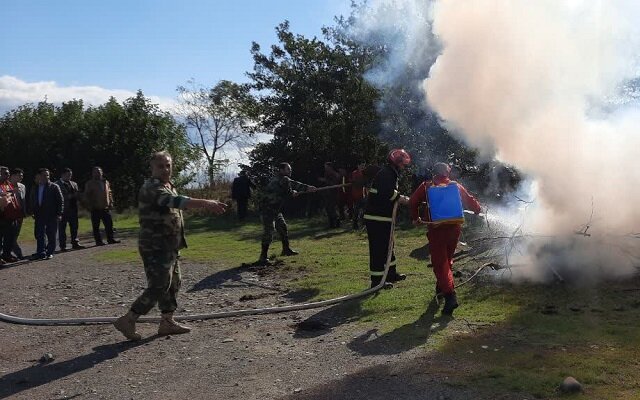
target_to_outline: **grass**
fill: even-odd
[[[398,353],[419,347],[426,354],[439,354],[446,362],[430,364],[430,372],[447,375],[450,384],[493,392],[523,392],[542,398],[557,398],[556,386],[567,376],[573,376],[585,385],[585,392],[571,398],[590,399],[640,399],[640,321],[640,301],[632,290],[640,284],[637,279],[582,288],[557,285],[500,285],[479,281],[458,290],[461,305],[453,321],[440,320],[432,299],[435,280],[420,249],[427,243],[423,230],[402,227],[398,230],[396,252],[400,271],[410,276],[395,289],[381,292],[376,296],[319,311],[314,317],[332,319],[334,326],[346,322],[355,322],[369,333],[376,331],[373,340],[369,334],[356,338],[348,345],[361,354]],[[325,299],[361,291],[368,286],[368,254],[366,233],[336,229],[327,230],[323,219],[289,221],[292,246],[301,252],[300,256],[279,258],[284,262],[279,269],[291,276],[287,284],[291,291],[305,294],[304,301]],[[257,219],[241,225],[228,218],[209,218],[193,216],[186,219],[189,248],[182,251],[185,261],[208,264],[212,273],[234,268],[255,261],[259,256],[261,227]],[[107,263],[140,263],[135,245],[124,248],[108,249],[96,256],[96,261]],[[135,237],[137,230],[136,215],[123,215],[116,218],[119,235]],[[456,264],[456,268],[472,271],[480,265],[468,257]],[[26,222],[21,239],[32,236],[32,223]],[[90,231],[90,224],[83,218],[79,229],[86,234]],[[279,254],[281,245],[275,241],[271,248],[271,256]]]

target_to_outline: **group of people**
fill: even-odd
[[[24,218],[30,215],[34,218],[34,235],[36,242],[36,250],[30,259],[37,260],[47,260],[52,259],[58,245],[61,253],[72,249],[82,249],[78,236],[78,216],[80,200],[90,210],[95,245],[100,246],[105,245],[100,230],[100,222],[104,226],[108,244],[119,243],[114,234],[113,222],[110,211],[113,206],[113,198],[109,181],[104,178],[102,168],[97,166],[92,169],[92,177],[85,185],[84,192],[80,192],[78,184],[73,179],[73,171],[69,168],[63,169],[59,179],[53,183],[49,169],[41,167],[34,176],[34,184],[29,191],[23,183],[24,171],[19,168],[10,169],[0,165],[0,244],[2,252],[0,256],[0,265],[16,262],[26,258],[18,240],[22,227]],[[69,226],[70,237],[67,237],[67,226]]]
[[[335,168],[332,162],[325,162],[323,175],[318,179],[324,186],[340,186],[333,189],[324,191],[323,196],[325,210],[327,215],[329,228],[338,228],[347,216],[352,220],[352,229],[357,230],[362,223],[363,209],[367,194],[366,180],[364,174],[366,164],[362,163],[358,164],[357,168],[349,174],[345,168]],[[347,212],[345,216],[345,208]]]
[[[458,305],[452,271],[453,257],[461,232],[461,220],[453,220],[442,223],[431,220],[430,215],[423,212],[423,206],[428,200],[429,188],[455,185],[462,206],[476,213],[480,213],[480,203],[460,184],[450,179],[451,167],[443,162],[435,165],[432,178],[423,182],[410,197],[399,193],[399,174],[412,162],[409,155],[404,149],[395,149],[389,153],[386,165],[379,169],[368,187],[354,185],[351,189],[358,189],[366,199],[363,216],[367,231],[369,247],[371,288],[381,285],[392,287],[394,282],[405,280],[407,276],[398,272],[392,237],[396,210],[399,205],[409,206],[414,225],[426,225],[432,264],[436,280],[436,292],[445,298],[442,314],[450,316]],[[138,246],[147,279],[147,287],[133,303],[128,311],[114,322],[114,327],[130,340],[140,340],[141,336],[136,330],[136,320],[151,310],[157,303],[162,315],[158,330],[159,335],[183,334],[191,330],[174,319],[174,313],[177,308],[177,294],[181,285],[180,250],[187,246],[182,211],[189,208],[204,208],[216,214],[224,214],[227,205],[217,200],[197,199],[179,195],[171,182],[173,159],[167,151],[153,153],[150,160],[151,176],[140,189],[138,197],[140,226]],[[77,237],[77,210],[78,186],[71,180],[72,172],[66,169],[57,183],[50,182],[48,169],[39,169],[35,185],[30,192],[29,200],[25,203],[25,188],[21,183],[23,172],[17,169],[10,173],[6,167],[0,167],[0,209],[2,213],[2,235],[3,257],[11,261],[10,252],[16,250],[16,222],[30,212],[36,218],[37,257],[49,258],[55,248],[55,232],[69,223],[72,227],[71,245],[80,246]],[[269,265],[268,252],[275,230],[279,233],[282,244],[282,255],[289,256],[299,254],[290,247],[287,225],[281,210],[285,200],[305,192],[316,192],[318,188],[291,179],[292,169],[289,163],[280,163],[276,174],[267,185],[260,200],[260,209],[263,225],[262,248],[258,264]],[[104,179],[100,167],[93,169],[93,177],[85,186],[84,196],[87,203],[96,206],[91,209],[96,244],[102,244],[96,226],[100,220],[105,222],[109,242],[115,243],[109,210],[112,205],[109,183]],[[65,249],[66,237],[61,233],[61,248]],[[362,164],[357,170],[360,174],[365,169]],[[45,246],[45,233],[50,242]],[[385,267],[389,264],[385,280]]]

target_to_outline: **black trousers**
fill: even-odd
[[[243,220],[246,218],[248,206],[248,198],[237,198],[236,200],[237,204],[237,208],[238,218],[239,220]]]
[[[21,248],[18,242],[18,240],[21,230],[23,222],[23,221],[22,217],[21,219],[15,221],[14,230],[14,242],[12,246],[12,250],[16,257],[21,258],[24,256]]]
[[[94,238],[96,243],[102,242],[102,238],[100,230],[100,221],[104,224],[106,236],[108,241],[113,241],[114,239],[113,224],[111,215],[109,210],[105,209],[106,210],[91,210],[91,218],[93,233]]]
[[[0,248],[2,251],[2,257],[9,257],[15,240],[15,221],[0,219]]]
[[[67,224],[69,225],[70,229],[71,244],[76,244],[79,242],[78,237],[78,214],[77,210],[67,210],[63,215],[58,227],[58,237],[61,250],[62,249],[66,248],[66,239],[67,241],[66,230]]]
[[[55,252],[56,242],[56,237],[58,229],[58,223],[57,216],[35,216],[34,233],[37,245],[36,254],[41,257],[47,255],[51,255]]]
[[[368,238],[369,248],[369,260],[370,272],[372,280],[379,279],[384,275],[384,268],[388,257],[389,247],[389,242],[391,235],[391,222],[367,220],[365,220]],[[396,270],[396,260],[393,246],[391,249],[391,260],[389,270],[389,275],[395,274]]]

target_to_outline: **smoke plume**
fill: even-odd
[[[635,270],[639,259],[611,243],[627,242],[631,233],[640,231],[640,170],[637,166],[640,143],[640,106],[637,100],[640,46],[639,28],[640,5],[633,1],[575,0],[474,0],[443,0],[425,2],[407,1],[375,1],[372,7],[422,4],[422,16],[427,15],[408,36],[422,35],[426,44],[418,45],[415,40],[405,41],[395,62],[423,63],[429,66],[429,76],[421,84],[428,104],[437,114],[446,128],[480,151],[517,167],[534,179],[537,190],[536,204],[526,217],[528,233],[557,237],[530,247],[527,256],[539,269],[531,274],[541,275],[539,266],[563,266],[569,270],[578,266],[596,276],[608,268],[620,273]],[[574,237],[575,230],[584,230],[587,223],[593,236]],[[433,49],[436,39],[438,52],[433,58],[416,49]],[[412,23],[399,22],[411,30]]]

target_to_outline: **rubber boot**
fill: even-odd
[[[297,255],[300,253],[290,248],[288,239],[283,239],[282,242],[282,251],[281,255],[284,256],[290,256]]]
[[[120,317],[115,321],[113,323],[114,327],[124,335],[128,339],[134,341],[138,341],[142,338],[140,334],[136,332],[136,328],[135,324],[140,315],[135,313],[131,309],[128,313]]]
[[[382,279],[382,276],[371,276],[371,286],[369,287],[373,288],[379,285]],[[383,286],[382,289],[391,289],[393,288],[393,284],[390,282],[385,281]]]
[[[189,333],[191,330],[191,328],[180,324],[173,319],[173,312],[169,313],[161,313],[161,319],[158,330],[158,335],[163,336]]]
[[[255,265],[262,266],[267,266],[271,265],[271,264],[268,258],[268,253],[269,245],[267,245],[263,244],[259,260],[255,263]]]
[[[456,293],[454,292],[452,293],[444,296],[445,300],[445,303],[442,312],[443,315],[452,316],[453,312],[459,305],[457,301]]]
[[[401,281],[406,279],[406,275],[397,273],[395,265],[389,268],[387,279],[388,282],[396,282]]]

